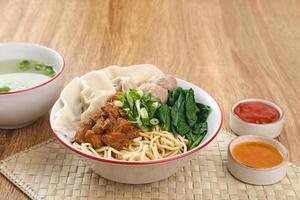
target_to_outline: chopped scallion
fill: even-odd
[[[51,77],[55,76],[56,73],[53,67],[53,66],[47,64],[34,62],[28,60],[24,60],[19,63],[19,69],[23,71],[27,71],[31,69],[32,67],[35,70],[40,72],[46,75]]]
[[[141,108],[140,112],[141,118],[145,118],[144,119],[148,118],[148,113],[146,109],[147,108],[142,107],[144,108]]]
[[[152,118],[150,121],[150,122],[152,125],[156,125],[159,124],[159,120],[155,118]]]
[[[8,92],[12,89],[8,86],[3,86],[5,87],[0,87],[0,92]]]
[[[31,68],[31,64],[30,61],[26,60],[24,60],[20,62],[19,65],[19,69],[23,71],[26,71],[30,69]]]

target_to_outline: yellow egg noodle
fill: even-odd
[[[131,161],[144,161],[160,159],[169,157],[173,156],[187,152],[187,139],[186,139],[179,135],[164,131],[155,130],[150,132],[140,132],[140,136],[134,139],[130,144],[128,148],[120,151],[108,146],[104,146],[97,149],[94,149],[90,143],[83,143],[80,145],[74,142],[73,144],[77,149],[89,154],[98,156],[104,158],[109,159]]]

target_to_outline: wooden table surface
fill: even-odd
[[[229,110],[233,102],[242,98],[255,97],[270,99],[282,106],[286,115],[285,127],[279,139],[290,151],[290,158],[293,163],[300,164],[300,34],[300,1],[294,0],[278,0],[260,1],[256,0],[240,1],[228,0],[224,1],[212,0],[167,1],[129,0],[112,1],[106,0],[100,1],[48,0],[20,0],[14,1],[0,0],[0,42],[30,42],[42,44],[55,49],[63,55],[66,65],[66,82],[93,69],[97,69],[112,64],[116,64],[124,66],[139,63],[151,63],[156,65],[166,72],[194,83],[206,90],[219,102],[224,112],[225,118],[224,128],[229,130],[228,121]],[[48,139],[52,137],[49,133],[48,114],[30,126],[16,130],[0,130],[0,154],[2,159]],[[27,197],[1,175],[0,180],[0,189],[1,199],[27,199]]]

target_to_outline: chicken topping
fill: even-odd
[[[80,127],[76,133],[75,137],[75,141],[80,144],[83,143],[90,143],[94,148],[98,148],[102,146],[109,146],[114,148],[118,150],[121,150],[128,146],[131,140],[139,136],[139,130],[130,123],[126,118],[124,114],[121,109],[108,103],[102,107],[100,111],[91,116],[89,120],[82,122]]]

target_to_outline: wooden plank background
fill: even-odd
[[[300,31],[300,1],[294,0],[198,0],[179,1],[175,0],[164,1],[154,0],[105,0],[101,1],[81,0],[0,0],[0,42],[32,42],[48,46],[55,49],[63,55],[66,63],[66,82],[93,69],[97,69],[112,64],[116,64],[124,66],[139,63],[151,63],[157,65],[166,72],[196,84],[209,92],[221,104],[225,117],[224,128],[228,130],[228,112],[233,102],[242,98],[255,97],[270,99],[282,106],[286,115],[285,127],[279,139],[290,151],[290,157],[292,162],[300,165]],[[47,114],[31,126],[16,130],[0,130],[0,159],[4,158],[50,138]],[[27,197],[2,176],[0,176],[0,189],[1,199],[27,199]]]

